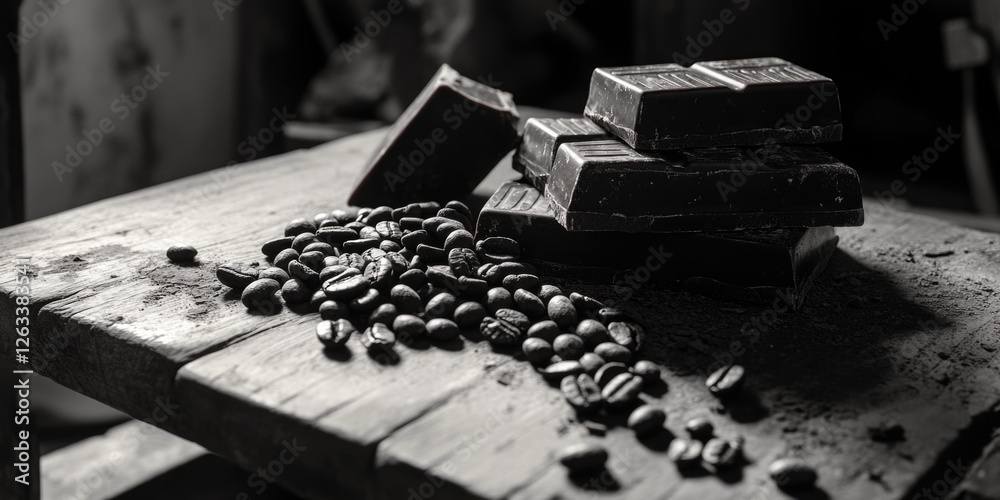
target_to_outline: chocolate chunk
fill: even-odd
[[[777,58],[752,59],[698,63],[688,68],[675,64],[606,68],[598,68],[593,73],[585,115],[616,135],[633,148],[659,150],[734,145],[759,145],[775,143],[809,144],[840,141],[842,134],[838,88],[833,81],[821,75]]]
[[[376,153],[348,200],[350,204],[358,206],[400,205],[430,199],[448,200],[465,197],[517,143],[517,126],[519,119],[511,95],[462,76],[447,65],[442,65],[434,77],[400,117]]]
[[[831,227],[777,229],[728,233],[663,233],[569,232],[560,226],[547,200],[531,185],[509,181],[500,187],[484,207],[479,218],[477,239],[495,236],[505,236],[516,239],[521,245],[522,258],[536,265],[542,274],[565,276],[595,282],[628,286],[640,279],[657,284],[730,299],[770,303],[779,295],[797,307],[815,278],[819,275],[837,246],[838,238]]]
[[[513,158],[513,166],[516,171],[523,173],[530,182],[540,189],[544,187],[548,173],[555,159],[556,154],[561,144],[610,138],[609,134],[594,122],[585,118],[531,118],[526,122],[521,145]]]
[[[638,153],[617,140],[564,144],[557,154],[544,191],[560,223],[570,231],[668,232],[673,231],[736,231],[782,227],[861,226],[864,216],[859,178],[857,172],[818,148],[771,145],[760,149],[720,148],[664,152],[660,154]]]

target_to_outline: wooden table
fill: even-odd
[[[286,220],[335,208],[345,200],[353,180],[383,132],[348,137],[321,147],[195,176],[0,230],[0,321],[12,325],[12,255],[31,255],[34,268],[32,314],[32,367],[62,384],[195,442],[304,496],[322,498],[586,497],[645,498],[785,498],[767,476],[767,465],[779,456],[800,455],[820,470],[819,489],[799,496],[814,498],[908,498],[953,476],[948,465],[972,463],[998,422],[994,411],[1000,399],[1000,299],[1000,237],[885,208],[870,200],[866,226],[839,230],[840,247],[800,311],[792,311],[779,302],[765,308],[644,287],[636,290],[551,280],[565,289],[624,302],[622,307],[646,323],[649,335],[645,355],[665,365],[666,386],[643,397],[667,409],[669,430],[679,435],[688,416],[709,415],[721,436],[745,436],[747,465],[722,477],[702,473],[683,478],[665,457],[668,434],[641,441],[615,421],[602,441],[611,452],[608,475],[594,484],[569,478],[555,456],[560,449],[589,435],[560,396],[516,357],[494,351],[475,334],[454,347],[400,347],[401,362],[382,366],[363,354],[358,342],[351,340],[349,354],[326,356],[312,333],[317,316],[286,311],[274,316],[252,315],[214,279],[215,266],[228,261],[263,262],[259,244],[281,233]],[[702,374],[712,365],[734,359],[747,367],[751,379],[744,398],[725,408],[704,390]],[[168,264],[164,249],[179,241],[199,247],[198,266]],[[885,439],[883,430],[899,423],[905,431],[901,439]],[[11,335],[0,336],[4,357],[13,351]]]

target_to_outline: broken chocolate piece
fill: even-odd
[[[514,170],[524,174],[527,179],[539,189],[543,189],[560,144],[611,138],[606,131],[589,119],[583,118],[532,118],[526,121],[522,142],[513,159]]]
[[[348,201],[354,206],[397,206],[419,201],[460,199],[469,194],[507,153],[514,148],[518,140],[517,127],[519,119],[511,95],[464,77],[444,64],[423,90],[392,127],[356,186]]]
[[[798,308],[815,278],[821,273],[837,245],[838,238],[831,227],[781,229],[727,233],[666,233],[568,232],[559,223],[546,198],[534,187],[520,182],[507,182],[499,188],[487,203],[480,214],[476,238],[504,236],[516,239],[521,244],[522,258],[532,263],[544,274],[601,283],[628,285],[637,279],[661,285],[724,298],[770,304],[778,297]]]
[[[750,146],[777,143],[808,144],[839,141],[842,135],[839,94],[836,84],[826,77],[777,58],[761,58],[698,63],[688,68],[675,64],[606,68],[598,68],[593,73],[585,115],[607,129],[634,148],[655,150],[736,145]]]
[[[717,148],[648,153],[637,152],[617,140],[604,140],[561,145],[544,190],[560,223],[569,231],[669,232],[684,231],[736,231],[782,227],[855,226],[863,224],[862,198],[859,178],[854,170],[818,148],[772,145],[757,149]]]

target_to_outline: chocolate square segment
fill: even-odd
[[[751,59],[697,63],[691,67],[669,64],[595,69],[593,73],[585,115],[610,131],[634,149],[656,150],[718,146],[749,146],[775,143],[808,144],[839,141],[842,135],[839,94],[835,83],[828,78],[778,58]]]
[[[548,173],[554,161],[559,146],[565,143],[595,140],[611,137],[606,131],[589,119],[583,118],[531,118],[526,122],[521,145],[514,156],[513,163],[515,170],[523,173],[530,182],[540,189],[544,187]]]
[[[864,223],[859,175],[853,169],[816,147],[770,145],[760,148],[711,148],[649,153],[635,151],[618,141],[607,140],[565,144],[560,147],[544,190],[559,223],[569,231],[665,232],[730,231],[784,227],[855,226]]]
[[[517,127],[519,118],[511,95],[462,76],[446,64],[442,66],[433,78],[399,118],[377,150],[348,200],[352,206],[395,206],[420,201],[461,199],[471,192],[504,156],[515,147],[518,139]]]

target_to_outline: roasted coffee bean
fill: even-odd
[[[421,244],[416,247],[417,255],[429,263],[438,263],[447,261],[447,254],[443,248],[438,247],[426,244]]]
[[[410,263],[412,259],[416,257],[416,253],[407,248],[404,247],[396,252],[399,256],[406,260],[408,269],[411,268]]]
[[[412,250],[416,250],[420,244],[428,244],[431,239],[429,233],[421,229],[419,230],[415,230],[405,234],[401,237],[401,241],[404,246]]]
[[[493,346],[506,347],[518,345],[523,337],[522,333],[518,327],[507,322],[490,317],[485,317],[480,324],[480,332]]]
[[[276,300],[275,295],[280,290],[281,286],[278,282],[272,279],[259,279],[250,283],[243,291],[241,295],[241,301],[245,307],[251,310],[255,310],[269,314],[277,311],[276,307],[280,307],[280,304],[276,305]]]
[[[700,465],[701,457],[703,446],[701,442],[687,439],[682,437],[677,437],[670,442],[667,453],[668,458],[675,463],[678,468],[691,468]]]
[[[386,257],[382,257],[376,262],[372,263],[373,271],[370,278],[372,282],[371,287],[387,293],[392,285],[392,262]]]
[[[340,226],[340,222],[334,218],[329,218],[318,224],[318,228],[316,234],[318,235],[319,230],[325,227],[333,227]]]
[[[599,369],[595,375],[595,379],[599,385],[603,387],[616,377],[621,374],[630,372],[625,364],[617,362],[608,362]]]
[[[435,286],[443,288],[446,290],[457,292],[458,290],[458,280],[449,267],[438,265],[434,265],[429,267],[425,273],[428,283]]]
[[[474,216],[470,209],[467,205],[460,201],[454,200],[445,203],[445,208],[453,209],[457,211],[470,220],[474,219]]]
[[[589,413],[598,410],[603,402],[601,391],[591,376],[584,373],[575,376],[571,375],[563,378],[560,384],[560,388],[564,397],[570,405],[580,413]]]
[[[623,321],[610,322],[607,329],[612,340],[634,352],[638,351],[641,345],[644,336],[644,332],[641,326],[633,322]]]
[[[557,324],[553,321],[549,320],[545,320],[534,324],[530,327],[527,333],[528,337],[535,337],[543,339],[549,342],[553,342],[561,333],[561,332]]]
[[[537,276],[530,274],[518,274],[516,275],[507,275],[502,281],[503,287],[512,292],[518,289],[523,289],[531,291],[536,290],[540,284],[539,278]]]
[[[569,295],[569,297],[574,306],[575,306],[579,313],[584,314],[589,312],[593,312],[595,313],[606,306],[599,301],[590,297],[574,292]]]
[[[524,289],[519,288],[513,292],[513,298],[517,308],[531,319],[536,320],[546,317],[547,313],[547,309],[540,299],[532,293]]]
[[[609,325],[613,322],[628,322],[632,321],[630,317],[621,310],[611,307],[602,307],[597,313],[597,317],[604,325]]]
[[[560,454],[559,461],[564,466],[572,473],[585,473],[595,471],[599,471],[604,468],[608,458],[608,453],[606,449],[598,444],[590,443],[580,443],[565,448]]]
[[[382,323],[390,326],[399,314],[399,312],[394,304],[388,303],[383,303],[377,307],[369,316],[367,324],[372,325],[376,323]]]
[[[544,284],[540,286],[537,295],[542,302],[547,306],[550,300],[554,297],[563,294],[561,290],[557,287],[553,285],[548,284]]]
[[[525,315],[517,310],[506,308],[502,308],[495,311],[492,315],[498,319],[505,321],[515,326],[520,330],[522,334],[526,334],[527,330],[531,327],[532,323],[530,319]]]
[[[340,255],[332,255],[324,258],[324,268],[340,265]]]
[[[349,303],[335,300],[326,300],[320,305],[319,309],[320,317],[325,320],[330,320],[347,319],[350,315]]]
[[[229,263],[218,267],[216,273],[217,279],[223,284],[237,291],[242,292],[249,284],[258,279],[259,275],[258,270],[255,268],[237,263]]]
[[[742,455],[742,439],[729,440],[718,438],[712,438],[704,445],[702,455],[702,461],[715,469],[721,469],[735,465],[740,459]]]
[[[535,337],[528,337],[522,344],[522,351],[529,362],[533,364],[540,364],[544,363],[552,357],[554,353],[552,345],[547,341],[543,339]]]
[[[685,423],[685,429],[692,438],[701,441],[706,441],[712,438],[714,431],[714,427],[710,420],[705,417],[696,417],[689,420]]]
[[[335,247],[341,246],[348,241],[359,239],[359,233],[352,228],[337,226],[320,228],[315,235],[319,241],[327,243]]]
[[[443,287],[431,284],[427,284],[419,290],[417,290],[418,294],[421,298],[421,300],[425,303],[431,300],[432,298],[441,293],[450,293],[450,291]]]
[[[280,251],[273,261],[274,266],[287,271],[289,263],[297,260],[299,256],[299,252],[291,248]]]
[[[621,345],[611,342],[605,342],[597,345],[594,349],[594,353],[600,356],[609,362],[619,362],[627,365],[631,360],[631,351]]]
[[[362,228],[358,231],[360,239],[366,239],[379,240],[381,243],[382,238],[374,227],[367,226]]]
[[[734,396],[740,391],[744,383],[745,377],[745,371],[743,367],[739,365],[729,365],[721,368],[711,374],[706,381],[706,385],[711,393],[717,397],[724,398]]]
[[[293,261],[288,263],[288,271],[289,277],[298,279],[304,282],[309,288],[314,288],[320,285],[319,277],[319,273],[302,263],[298,261]]]
[[[569,329],[575,327],[578,321],[577,311],[570,299],[562,295],[558,295],[551,298],[547,306],[547,312],[549,317],[562,329]]]
[[[324,320],[317,324],[315,329],[317,337],[323,345],[329,348],[338,348],[344,346],[350,338],[356,331],[353,325],[345,319],[339,319],[337,320]]]
[[[593,376],[595,376],[597,372],[606,362],[605,360],[595,353],[585,353],[579,360],[579,361],[585,372]]]
[[[482,297],[488,291],[489,287],[485,280],[464,276],[460,276],[458,279],[458,290],[464,295],[470,297]]]
[[[581,365],[578,361],[568,360],[563,361],[558,361],[544,368],[537,370],[547,382],[554,383],[560,382],[567,376],[576,376],[584,373]]]
[[[780,487],[784,489],[794,490],[812,488],[817,479],[817,472],[803,460],[795,458],[784,458],[772,462],[768,468],[769,477]]]
[[[438,227],[443,224],[450,224],[455,222],[452,220],[434,215],[434,216],[425,218],[422,224],[422,229],[428,233],[432,235],[436,234]]]
[[[456,323],[448,319],[442,318],[434,318],[426,323],[427,337],[435,341],[448,341],[457,338],[459,334],[459,328]]]
[[[473,250],[467,248],[453,248],[448,254],[448,264],[455,276],[460,276],[475,277],[475,271],[480,265],[478,258]]]
[[[309,312],[317,312],[322,303],[328,300],[325,294],[321,289],[318,289],[313,291],[308,302],[308,308]]]
[[[640,377],[647,383],[657,382],[661,380],[661,369],[656,363],[646,360],[642,360],[637,362],[636,362],[630,371],[634,374]]]
[[[457,298],[452,293],[444,292],[436,295],[427,302],[426,307],[426,316],[429,318],[443,318],[448,319],[452,318],[457,307],[458,303]]]
[[[627,420],[627,426],[637,434],[641,436],[661,430],[666,419],[666,415],[663,410],[649,405],[641,405],[632,411]]]
[[[487,315],[486,309],[480,304],[476,302],[465,302],[457,307],[454,313],[454,318],[459,327],[465,329],[469,329],[477,327]]]
[[[329,219],[330,219],[330,214],[325,212],[321,212],[314,215],[312,220],[317,227],[319,227],[321,223]]]
[[[340,265],[342,265],[356,269],[359,273],[364,271],[367,262],[362,258],[360,254],[354,253],[343,253],[340,257]]]
[[[291,248],[292,241],[295,239],[291,236],[285,236],[287,237],[278,238],[270,240],[264,243],[260,251],[268,258],[273,260],[277,256],[280,251]]]
[[[378,290],[370,288],[363,294],[355,298],[349,302],[349,305],[352,310],[363,314],[367,314],[371,312],[383,302],[383,297]]]
[[[424,321],[415,315],[407,314],[401,314],[396,317],[392,323],[392,330],[401,338],[420,338],[426,336],[426,325]]]
[[[318,252],[323,253],[324,259],[336,255],[336,251],[330,244],[319,241],[309,244],[304,250],[302,254],[313,252]]]
[[[397,252],[388,252],[385,257],[388,259],[391,264],[392,272],[393,277],[397,278],[409,269],[408,264],[409,261]]]
[[[368,263],[375,262],[387,255],[387,252],[378,248],[371,248],[361,253],[361,257]]]
[[[466,216],[461,212],[451,208],[445,207],[438,211],[438,216],[453,220],[461,224],[464,230],[471,231],[475,228],[474,227],[469,217]]]
[[[498,287],[488,290],[486,296],[486,308],[490,313],[494,313],[499,310],[513,308],[515,305],[511,293],[503,288]]]
[[[496,265],[491,263],[483,263],[476,271],[477,276],[485,280],[487,275],[491,270],[496,268]]]
[[[538,273],[536,268],[529,264],[522,262],[505,262],[497,265],[497,268],[504,278],[509,275],[526,274],[537,275]]]
[[[397,284],[390,290],[390,300],[402,314],[418,314],[423,309],[423,304],[417,292],[407,285],[401,284]]]
[[[342,246],[343,246],[344,251],[352,253],[361,253],[369,249],[378,247],[380,240],[376,239],[371,239],[361,238],[344,242]]]
[[[291,248],[298,252],[302,253],[307,246],[317,241],[314,233],[310,232],[306,232],[298,235],[294,238],[292,243]]]
[[[409,269],[416,269],[421,270],[426,272],[428,267],[425,260],[418,255],[413,255],[408,265]]]
[[[330,216],[335,219],[341,224],[345,224],[350,222],[357,217],[357,210],[352,208],[346,209],[335,209],[330,212]]]
[[[304,233],[312,233],[316,231],[316,226],[315,222],[304,218],[298,218],[291,221],[285,226],[284,235],[287,236],[294,237]]]
[[[401,241],[402,235],[402,228],[396,221],[384,221],[378,223],[375,227],[377,234],[384,240]]]
[[[314,251],[310,252],[304,252],[299,256],[298,261],[313,270],[318,272],[324,267],[323,265],[326,255],[318,251]]]
[[[399,276],[398,281],[402,284],[407,286],[414,290],[421,288],[427,282],[425,272],[419,269],[409,269]]]
[[[378,249],[388,252],[397,252],[403,249],[402,245],[394,241],[388,240],[384,240],[380,242]]]
[[[370,207],[363,207],[359,208],[356,214],[355,221],[359,223],[363,223],[363,222],[371,212],[373,209]]]
[[[505,237],[490,237],[479,241],[476,245],[476,250],[480,257],[485,262],[489,262],[498,263],[515,261],[520,257],[521,251],[519,243],[513,239]]]
[[[356,269],[350,268],[343,271],[324,282],[322,286],[324,291],[330,299],[339,300],[350,300],[363,294],[370,288],[370,281],[362,275]]]
[[[552,345],[555,353],[563,359],[570,360],[579,360],[585,352],[584,341],[577,336],[572,334],[562,334],[556,337]]]
[[[362,345],[372,354],[391,349],[396,344],[396,335],[384,324],[380,323],[376,323],[365,330],[361,338]]]
[[[606,327],[598,321],[591,319],[582,319],[576,327],[575,332],[585,343],[588,348],[593,349],[598,345],[612,340]],[[605,358],[611,361],[611,359]]]
[[[364,219],[363,222],[370,226],[374,226],[383,221],[391,221],[393,208],[386,206],[381,206],[372,209]]]
[[[418,217],[402,217],[398,222],[400,227],[404,232],[409,231],[415,231],[422,230],[422,224],[424,220]],[[426,232],[423,233],[427,234]]]
[[[324,283],[333,277],[342,272],[349,269],[354,270],[354,268],[345,266],[338,264],[325,267],[320,271],[319,275],[320,283]]]
[[[444,249],[449,252],[453,249],[458,248],[466,248],[471,250],[474,246],[475,242],[472,233],[466,230],[459,230],[450,234],[444,243]],[[478,264],[475,268],[479,268]]]
[[[448,236],[455,231],[466,230],[464,225],[456,221],[449,221],[449,222],[438,225],[435,230],[434,235],[438,241],[446,241]]]
[[[602,388],[602,395],[608,406],[612,408],[620,408],[628,405],[637,399],[642,387],[642,379],[626,372],[616,376]]]
[[[281,296],[285,303],[290,304],[299,304],[307,302],[311,297],[312,293],[309,286],[302,280],[297,278],[293,278],[285,282],[281,289]]]

